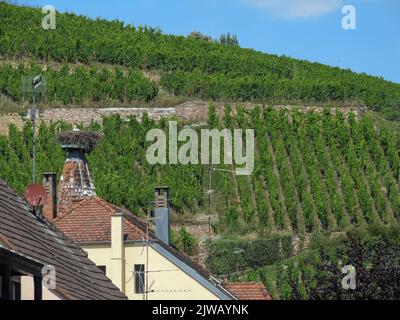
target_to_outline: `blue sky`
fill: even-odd
[[[323,63],[383,77],[388,80],[400,83],[400,0],[394,0],[111,0],[107,1],[81,0],[20,0],[16,3],[36,6],[53,5],[59,12],[69,11],[93,17],[102,17],[108,19],[119,19],[135,25],[143,24],[160,27],[166,33],[185,35],[195,30],[216,38],[223,33],[231,32],[238,35],[241,46],[275,54],[284,55]],[[352,5],[356,8],[357,30],[344,30],[341,25],[342,15],[341,10],[344,5]]]

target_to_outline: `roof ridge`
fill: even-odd
[[[146,224],[145,220],[139,217],[127,209],[124,209],[113,204],[100,197],[96,197],[102,205],[107,208],[110,208],[114,213],[118,213],[120,211],[124,216],[124,220],[131,226],[139,228],[142,232],[146,232],[140,224]],[[131,218],[138,220],[138,223],[132,222],[134,221],[129,220],[129,217],[133,217]]]
[[[107,209],[111,209],[115,214],[117,210],[116,211],[112,204],[108,202],[104,199],[100,197],[96,196],[97,197],[94,197],[101,205]]]
[[[55,232],[59,234],[66,243],[70,245],[76,246],[77,250],[84,254],[87,258],[88,256],[87,252],[78,245],[74,240],[70,238],[59,228],[58,228],[56,224],[44,217],[41,217],[41,219],[44,225],[46,225],[50,230]]]
[[[126,221],[130,222],[132,225],[140,229],[141,231],[145,233],[147,232],[146,227],[147,221],[141,218],[129,211],[125,211],[123,214]],[[159,240],[157,236],[156,236],[154,232],[150,227],[149,230],[149,237],[153,239],[154,240]],[[131,221],[134,220],[136,221]]]
[[[146,222],[139,218],[134,214],[125,208],[119,208],[106,200],[98,196],[93,196],[80,201],[78,205],[74,206],[70,213],[58,219],[53,221],[59,229],[66,231],[66,234],[74,239],[76,243],[88,241],[110,241],[111,217],[117,213],[122,213],[124,224],[124,232],[127,236],[127,240],[131,240],[136,241],[144,238],[146,231]],[[86,229],[93,232],[85,232],[83,224],[86,224]],[[151,240],[156,237],[150,232]],[[94,220],[93,224],[89,224]]]

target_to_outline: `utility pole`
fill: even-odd
[[[33,131],[33,144],[32,148],[33,160],[32,180],[34,184],[36,181],[36,117],[35,98],[35,94],[33,91],[33,106],[31,110],[32,129]]]
[[[152,206],[153,208],[154,202],[150,201],[147,206],[147,210],[146,231],[145,247],[146,251],[146,263],[144,272],[145,274],[145,292],[144,299],[148,301],[148,294],[150,289],[149,286],[149,251],[150,235],[149,237],[150,229],[150,224],[153,219],[151,216]]]
[[[146,258],[145,273],[146,277],[145,282],[145,298],[146,302],[148,300],[149,284],[148,278],[149,270],[149,226],[151,217],[149,208],[147,208],[147,213],[148,217],[146,225]]]
[[[43,77],[40,75],[33,78],[32,83],[32,84],[33,106],[32,107],[30,116],[31,116],[33,135],[33,144],[32,148],[33,160],[32,180],[34,184],[36,181],[36,103],[35,94],[37,89],[41,86],[43,81]]]

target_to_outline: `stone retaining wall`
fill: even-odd
[[[176,117],[189,122],[206,122],[209,103],[201,101],[190,101],[177,106],[173,108],[86,108],[76,108],[72,109],[62,108],[52,108],[41,111],[39,117],[46,122],[62,120],[71,124],[79,124],[88,125],[93,121],[102,122],[102,117],[117,113],[121,115],[124,119],[129,116],[137,116],[140,121],[144,113],[148,114],[151,119],[158,120],[162,117]],[[13,123],[19,128],[23,127],[24,118],[18,114],[6,114],[0,116],[0,134],[7,134],[8,130],[8,124]],[[341,111],[346,114],[352,110],[358,117],[365,112],[367,108],[342,108]],[[318,113],[323,111],[323,107],[301,107],[302,112],[308,112],[313,110]],[[222,115],[224,106],[224,103],[216,103],[217,112]],[[293,106],[274,106],[278,109],[283,108],[290,109],[297,108]],[[254,108],[253,104],[241,104],[246,108]]]
[[[22,129],[23,127],[24,122],[22,117],[18,114],[3,114],[5,115],[0,115],[0,134],[8,134],[8,130],[9,124],[13,123],[14,124],[16,125],[18,129]]]
[[[75,109],[47,109],[41,112],[40,119],[44,120],[47,123],[51,121],[63,120],[67,123],[89,125],[93,121],[102,122],[102,117],[118,113],[123,118],[130,116],[137,116],[139,120],[142,119],[144,113],[147,113],[153,120],[158,120],[162,117],[170,117],[176,115],[176,111],[175,108],[102,108],[98,109],[88,108],[77,108]]]

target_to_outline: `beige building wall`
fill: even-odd
[[[141,244],[126,244],[123,251],[124,259],[124,279],[125,295],[132,300],[143,300],[145,297],[141,294],[135,294],[134,264],[144,264],[147,272],[149,270],[148,276],[149,290],[155,290],[147,295],[149,300],[218,300],[219,298],[202,285],[179,268],[151,247],[148,247],[148,256],[149,266],[146,265],[147,257],[147,252],[146,247]],[[88,254],[89,258],[99,266],[106,266],[106,275],[116,284],[121,278],[116,271],[111,269],[117,264],[113,263],[111,245],[88,245],[82,247]],[[112,279],[116,274],[119,279]]]
[[[22,276],[20,277],[21,287],[21,300],[34,300],[34,281],[32,276]],[[51,292],[47,289],[43,287],[42,288],[42,300],[61,300],[60,298]]]

